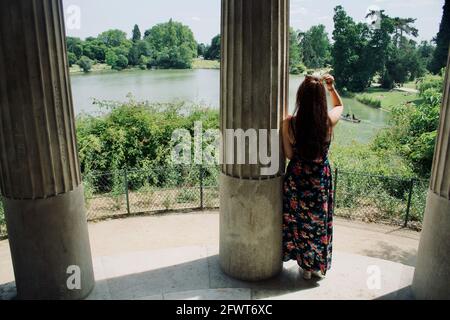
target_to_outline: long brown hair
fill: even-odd
[[[295,122],[293,129],[297,151],[299,156],[307,160],[314,160],[322,158],[328,143],[331,137],[331,122],[329,118],[326,93],[325,87],[320,78],[313,76],[306,76],[306,78],[299,88],[297,93],[296,108],[294,115]]]

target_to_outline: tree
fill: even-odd
[[[93,60],[99,61],[100,62],[104,62],[105,60],[105,54],[107,50],[107,46],[96,38],[88,38],[83,43],[83,54]]]
[[[290,73],[294,74],[298,74],[303,73],[306,69],[302,63],[302,59],[298,37],[299,33],[297,32],[292,28],[290,28],[290,35],[289,39],[290,43],[289,56],[289,69]]]
[[[367,25],[363,23],[355,23],[353,19],[347,15],[342,6],[337,6],[335,9],[334,21],[335,27],[333,34],[334,45],[332,51],[332,61],[337,87],[357,92],[362,91],[370,85],[374,72],[373,62],[370,56],[370,51],[368,47],[370,31]]]
[[[133,29],[132,34],[132,41],[135,42],[140,41],[141,39],[141,33],[138,25],[136,24]]]
[[[147,56],[141,55],[138,62],[139,68],[143,70],[147,69],[147,66],[149,62],[149,58]]]
[[[197,47],[198,48],[197,50],[197,54],[200,58],[201,55],[201,57],[205,57],[205,56],[207,49],[206,45],[202,43],[199,43]]]
[[[375,52],[373,57],[376,62],[376,71],[380,73],[381,77],[381,84],[384,89],[392,89],[396,84],[401,85],[409,80],[413,80],[424,75],[426,71],[426,63],[419,53],[416,42],[411,39],[407,39],[403,34],[411,35],[416,38],[419,35],[417,30],[412,24],[417,20],[412,18],[391,18],[383,13],[382,18],[382,25],[381,29],[384,37],[383,44],[380,48],[381,50]]]
[[[114,51],[110,49],[106,52],[106,56],[105,61],[109,66],[113,67],[116,63],[118,59],[118,57]]]
[[[376,151],[383,150],[393,150],[405,158],[419,175],[423,177],[429,177],[431,167],[432,163],[439,122],[440,110],[443,94],[444,77],[442,73],[440,76],[429,75],[420,80],[418,84],[420,99],[419,104],[413,103],[395,106],[392,111],[391,118],[391,126],[381,131],[377,136],[373,145]]]
[[[139,65],[139,60],[141,56],[146,56],[146,57],[150,55],[150,51],[149,44],[147,41],[141,40],[137,40],[139,41],[134,42],[132,46],[129,51],[128,56],[129,64],[135,66],[135,65]]]
[[[145,42],[146,40],[148,42],[149,46],[151,62],[154,66],[162,68],[177,68],[182,69],[191,68],[192,62],[195,57],[197,57],[197,43],[190,28],[178,22],[174,22],[171,18],[169,22],[156,25],[146,32]]]
[[[205,55],[205,59],[210,60],[220,60],[221,58],[221,37],[219,34],[212,39],[211,44],[207,49]]]
[[[449,51],[450,37],[450,0],[445,0],[445,4],[443,8],[443,16],[442,21],[440,25],[440,29],[434,41],[436,44],[436,49],[429,67],[431,72],[435,74],[439,73],[441,69],[445,67],[447,63],[447,59]]]
[[[77,63],[77,59],[76,55],[72,52],[68,52],[68,62],[70,67],[73,67],[71,66]]]
[[[423,65],[428,69],[429,69],[432,60],[434,55],[435,50],[435,46],[429,42],[427,41],[422,41],[418,47],[417,49]]]
[[[90,71],[92,67],[92,60],[85,56],[83,56],[79,59],[78,64],[82,70],[86,73]]]
[[[113,69],[118,70],[122,70],[128,67],[128,62],[129,62],[126,56],[122,55],[118,55],[115,63],[112,67]]]
[[[98,40],[105,44],[106,46],[111,47],[118,47],[122,45],[127,42],[126,33],[120,30],[115,29],[113,30],[109,30],[102,33],[98,36]]]
[[[331,56],[330,51],[331,47],[329,39],[325,29],[325,25],[318,25],[311,27],[306,33],[300,33],[300,46],[303,57],[303,63],[309,68],[321,68],[326,66],[326,64],[330,62]]]
[[[75,54],[76,58],[79,59],[80,59],[83,54],[82,40],[80,38],[72,37],[67,37],[67,41],[66,39],[67,45],[67,51],[72,53]]]
[[[392,19],[395,32],[394,37],[395,43],[397,47],[400,47],[405,40],[404,34],[409,35],[416,37],[418,36],[418,29],[417,29],[412,25],[415,23],[417,19],[409,18],[402,18],[396,17]]]

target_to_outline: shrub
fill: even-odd
[[[86,73],[90,71],[92,68],[93,61],[87,57],[85,56],[83,56],[79,59],[78,64],[82,70]]]
[[[360,94],[356,95],[356,100],[362,103],[371,107],[377,108],[381,108],[382,107],[382,103],[379,99],[369,96],[365,94]]]

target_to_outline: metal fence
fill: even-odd
[[[335,201],[335,215],[342,217],[360,220],[367,222],[388,223],[419,230],[421,230],[427,195],[429,184],[429,180],[410,178],[372,175],[342,171],[336,169],[334,173]]]
[[[218,181],[219,171],[217,167],[188,166],[169,166],[154,168],[124,170],[108,173],[92,173],[84,176],[86,206],[89,220],[96,220],[126,215],[135,215],[147,213],[166,211],[204,209],[219,207],[219,188]]]
[[[136,169],[127,169],[105,173],[93,173],[85,174],[83,178],[85,190],[85,197],[88,220],[92,221],[118,217],[169,211],[205,209],[214,209],[219,207],[219,167],[215,166],[206,167],[202,166],[168,166],[163,167]],[[388,223],[421,230],[429,181],[416,179],[370,175],[366,174],[335,170],[334,175],[335,197],[335,216],[361,220],[367,222]],[[6,237],[6,230],[2,206],[0,201],[0,237]]]

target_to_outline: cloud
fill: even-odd
[[[201,21],[201,18],[200,18],[196,16],[192,17],[191,16],[191,20],[196,21]]]

